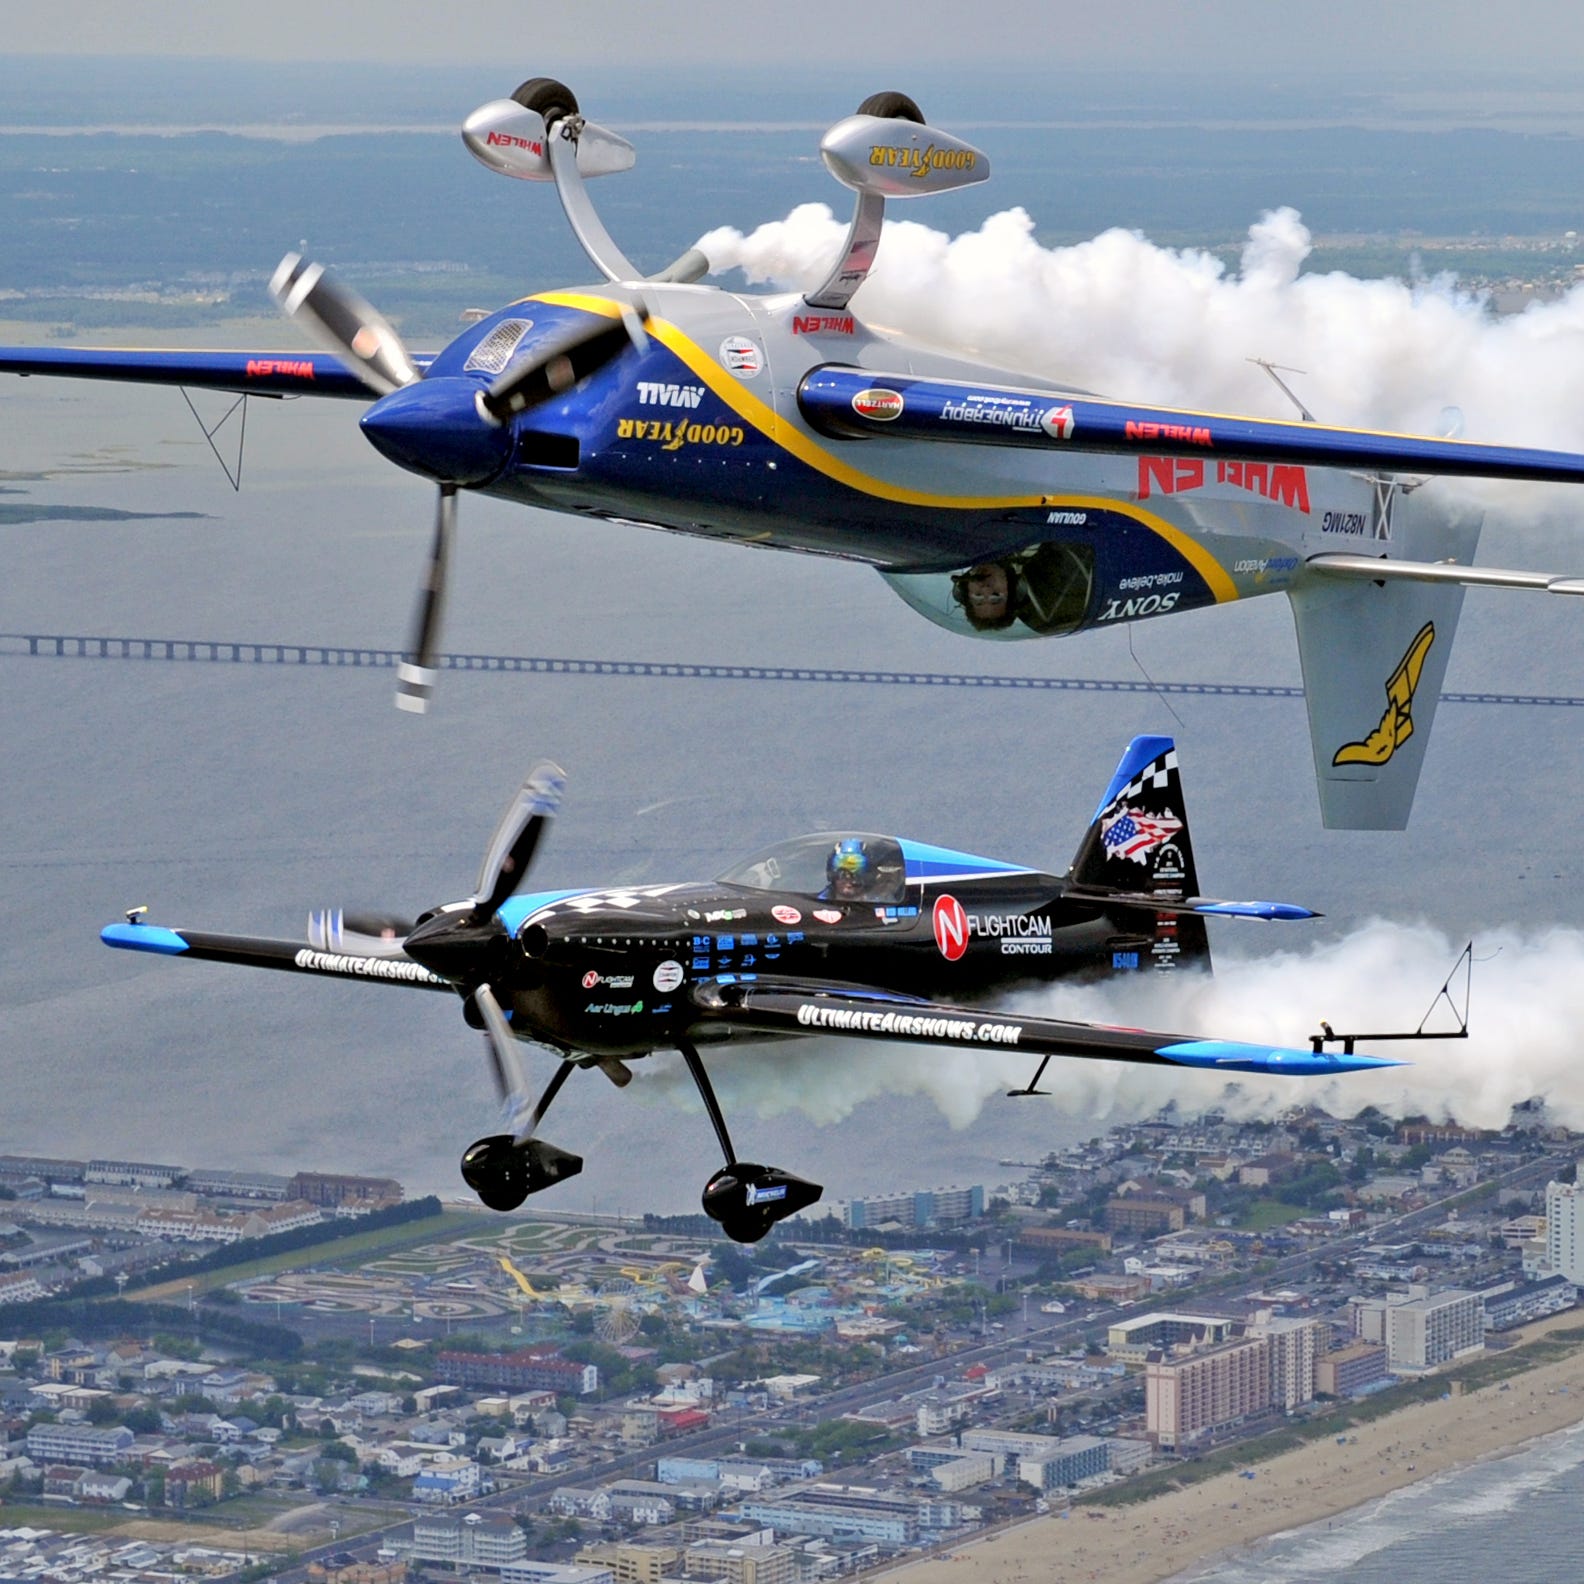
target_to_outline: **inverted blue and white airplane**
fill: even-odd
[[[926,195],[986,180],[990,163],[980,150],[929,125],[905,94],[878,93],[826,133],[819,148],[827,169],[857,195],[847,240],[823,282],[808,292],[748,295],[701,283],[709,264],[695,249],[653,274],[629,261],[598,218],[585,184],[634,164],[633,145],[583,116],[565,85],[537,77],[467,117],[465,146],[494,172],[553,185],[600,282],[537,294],[480,317],[437,355],[414,355],[370,304],[315,265],[288,254],[270,284],[282,310],[335,354],[0,348],[0,371],[148,382],[258,394],[374,398],[361,427],[382,454],[439,485],[438,524],[397,702],[421,711],[432,687],[458,490],[468,489],[552,510],[864,562],[928,619],[962,635],[1001,639],[1067,634],[1283,591],[1294,609],[1323,820],[1336,828],[1400,828],[1406,825],[1467,585],[1584,594],[1584,577],[1472,566],[1482,520],[1432,481],[1453,476],[1584,482],[1584,455],[1135,405],[942,352],[866,325],[852,304],[876,257],[886,200]]]
[[[702,1207],[736,1241],[757,1241],[779,1219],[818,1200],[823,1189],[781,1168],[738,1159],[699,1048],[818,1035],[949,1047],[968,1058],[987,1052],[1028,1056],[1036,1067],[1020,1095],[1035,1094],[1052,1058],[1134,1062],[1173,1072],[1325,1077],[1397,1065],[1356,1050],[1356,1041],[1460,1035],[1337,1035],[1325,1024],[1306,1050],[1044,1017],[980,1004],[1017,985],[1209,966],[1206,919],[1233,917],[1291,921],[1315,916],[1299,905],[1200,896],[1174,744],[1169,738],[1136,737],[1125,752],[1064,875],[879,834],[838,830],[780,841],[708,881],[530,892],[523,883],[561,797],[565,778],[553,764],[537,765],[508,805],[489,843],[474,894],[405,922],[312,914],[306,942],[156,926],[137,909],[101,932],[112,948],[458,994],[468,1023],[483,1031],[508,1130],[478,1140],[462,1154],[461,1174],[486,1205],[503,1212],[582,1169],[582,1157],[538,1137],[539,1124],[575,1067],[597,1067],[620,1086],[630,1081],[629,1062],[665,1048],[679,1050],[700,1093],[726,1160],[704,1186]],[[520,1059],[523,1041],[547,1048],[560,1059],[535,1101]]]

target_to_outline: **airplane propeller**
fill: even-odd
[[[573,389],[632,347],[645,348],[648,313],[626,308],[615,320],[600,320],[544,347],[502,371],[488,389],[446,376],[426,379],[391,324],[365,299],[318,264],[288,252],[269,281],[270,295],[285,314],[345,363],[378,398],[361,423],[371,442],[394,462],[435,480],[439,487],[435,531],[406,654],[398,669],[397,708],[425,713],[432,692],[456,516],[456,489],[489,482],[509,463],[512,446],[509,425],[522,414]]]
[[[297,253],[287,253],[274,273],[268,285],[269,293],[288,318],[295,320],[328,350],[343,358],[372,390],[381,396],[422,378],[396,331],[370,303],[327,272],[323,265],[306,261]]]
[[[535,1119],[518,1045],[491,982],[501,969],[506,935],[494,914],[519,889],[565,789],[566,774],[551,761],[537,763],[503,810],[486,848],[474,893],[463,902],[439,908],[421,918],[401,943],[407,956],[456,984],[465,995],[469,1022],[483,1031],[492,1072],[512,1136],[519,1141],[531,1134]]]

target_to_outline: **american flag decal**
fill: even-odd
[[[1183,827],[1183,822],[1168,810],[1162,810],[1159,814],[1122,806],[1114,813],[1101,817],[1101,843],[1108,856],[1133,860],[1143,864],[1149,853],[1175,836]]]
[[[1143,865],[1150,853],[1170,840],[1183,829],[1183,821],[1163,805],[1160,795],[1167,791],[1177,764],[1176,748],[1171,748],[1150,763],[1117,793],[1100,817],[1102,848],[1108,857],[1130,859]],[[1139,806],[1131,800],[1157,805],[1153,809]]]

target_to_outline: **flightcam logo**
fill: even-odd
[[[1338,749],[1332,761],[1333,766],[1357,764],[1384,766],[1413,734],[1412,704],[1428,654],[1434,642],[1435,630],[1432,622],[1425,622],[1385,684],[1387,706],[1376,728],[1361,740],[1345,744]]]

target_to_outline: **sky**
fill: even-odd
[[[1031,50],[1055,71],[1068,64],[1203,72],[1226,69],[1266,71],[1358,69],[1362,63],[1401,61],[1406,69],[1467,67],[1569,71],[1584,53],[1575,7],[1562,0],[1522,0],[1503,9],[1499,26],[1485,0],[1415,0],[1384,7],[1375,0],[1332,0],[1320,6],[1265,0],[1133,0],[1127,5],[1097,6],[1065,0],[1003,0],[973,8],[940,0],[851,5],[848,0],[804,0],[794,9],[730,0],[693,0],[685,6],[651,4],[646,0],[583,0],[579,5],[449,8],[442,25],[430,0],[276,0],[266,7],[229,0],[54,0],[2,0],[0,33],[10,53],[221,56],[284,61],[360,60],[416,64],[498,63],[503,53],[516,53],[526,72],[554,71],[583,62],[614,64],[611,40],[618,39],[625,64],[714,61],[772,67],[778,62],[850,64],[865,54],[879,63],[1030,62]]]

